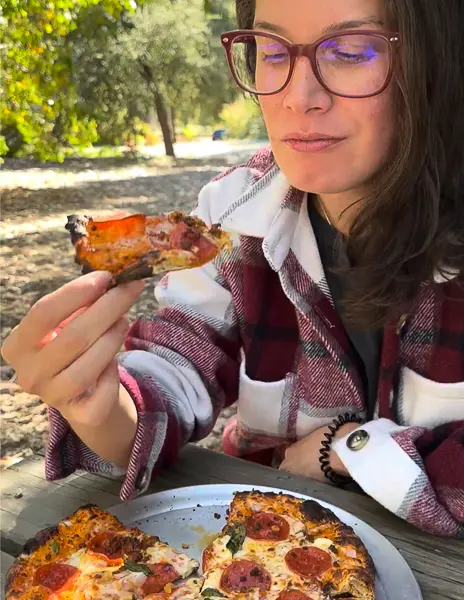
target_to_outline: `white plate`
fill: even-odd
[[[422,600],[422,594],[413,573],[402,556],[389,541],[371,527],[353,515],[335,506],[311,497],[280,489],[258,486],[224,484],[181,488],[141,497],[128,503],[119,505],[109,510],[127,526],[135,526],[150,534],[156,535],[177,549],[200,561],[202,551],[221,530],[225,522],[227,508],[232,500],[234,492],[256,490],[266,492],[287,493],[299,498],[314,500],[332,511],[344,522],[349,525],[362,540],[371,554],[377,570],[376,585],[376,600]]]

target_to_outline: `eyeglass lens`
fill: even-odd
[[[350,96],[372,95],[383,87],[387,79],[390,67],[391,55],[388,41],[384,38],[363,34],[358,35],[339,35],[322,42],[316,49],[316,62],[320,77],[328,90],[335,94]],[[288,48],[277,40],[263,35],[248,35],[234,39],[231,50],[232,61],[238,79],[247,89],[260,93],[271,93],[280,90],[288,80],[291,64]]]

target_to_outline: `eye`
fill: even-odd
[[[371,47],[367,49],[362,49],[358,51],[353,50],[349,51],[344,50],[340,49],[335,51],[334,53],[338,59],[344,62],[357,64],[360,63],[371,62],[376,58],[376,54]]]
[[[333,39],[325,42],[318,48],[318,53],[321,58],[332,63],[338,62],[344,64],[368,64],[374,61],[379,57],[379,53],[371,42],[372,38],[368,39],[361,36],[352,37],[354,39]]]
[[[285,47],[278,43],[273,43],[268,41],[268,42],[258,43],[257,45],[258,55],[260,55],[263,62],[270,64],[277,64],[285,62],[288,58],[288,52]]]
[[[284,62],[287,58],[287,53],[278,53],[270,55],[265,55],[264,57],[264,61],[270,63],[277,63]]]

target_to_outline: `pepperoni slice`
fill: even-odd
[[[287,554],[285,558],[286,563],[290,570],[306,578],[314,578],[319,576],[332,567],[332,563],[330,555],[324,551],[314,547],[303,547],[290,550]]]
[[[53,592],[60,590],[71,583],[71,581],[81,572],[76,567],[63,563],[53,563],[51,564],[43,565],[36,570],[33,581],[33,585],[40,585],[47,588]]]
[[[203,236],[201,236],[197,241],[196,239],[193,245],[199,250],[195,253],[201,261],[207,261],[208,259],[212,259],[216,256],[217,252],[217,247],[210,240]]]
[[[114,532],[106,532],[97,535],[90,540],[88,544],[89,550],[95,553],[100,554],[111,560],[115,560],[122,559],[125,555],[132,561],[137,562],[140,558],[140,551],[143,546],[143,542],[138,537],[123,535],[119,535]]]
[[[229,565],[222,575],[220,582],[220,587],[225,591],[243,593],[256,589],[262,591],[266,591],[270,590],[272,581],[270,575],[265,569],[255,562],[248,560],[241,560],[233,562]]]
[[[186,250],[190,250],[194,244],[198,241],[200,237],[200,233],[196,230],[185,223],[181,222],[177,224],[170,234],[170,243],[173,248],[178,249]]]
[[[279,595],[278,600],[310,600],[310,598],[305,594],[299,591],[284,591]]]
[[[251,516],[246,523],[246,530],[247,536],[255,540],[283,541],[288,538],[290,531],[290,526],[287,520],[280,516],[272,513],[258,512]]]
[[[110,559],[121,559],[123,556],[123,537],[117,535],[113,532],[106,532],[97,535],[90,540],[87,547],[94,553],[101,554]]]
[[[177,580],[181,577],[172,565],[165,563],[160,563],[158,564],[153,564],[147,565],[153,573],[147,579],[142,588],[143,593],[147,595],[157,593],[162,591],[166,585]]]

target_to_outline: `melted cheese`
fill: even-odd
[[[116,565],[109,566],[107,560],[100,555],[94,554],[89,552],[84,547],[77,552],[71,555],[65,562],[79,569],[84,573],[89,573],[109,571],[112,572],[118,569],[120,565]],[[120,563],[122,566],[123,562],[121,559]]]
[[[276,546],[276,541],[256,540],[246,537],[241,549],[233,556],[231,551],[226,547],[230,540],[230,535],[224,535],[213,541],[212,546],[213,550],[210,565],[210,569],[232,559],[239,559],[245,557],[255,558],[272,551]],[[289,538],[298,542],[302,539],[305,531],[305,527],[302,521],[290,517],[284,516],[290,526]],[[286,540],[278,543],[285,543]]]
[[[135,593],[140,590],[147,578],[145,574],[127,570],[117,574],[123,564],[122,558],[119,564],[111,565],[100,555],[89,552],[84,548],[71,555],[65,562],[79,569],[82,573],[78,579],[74,588],[71,592],[64,592],[55,596],[57,600],[133,600]],[[160,542],[154,546],[146,550],[147,557],[144,561],[145,564],[153,564],[165,562],[171,564],[183,580],[191,575],[198,567],[198,562]],[[197,577],[179,588],[176,586],[170,597],[174,600],[196,600],[202,580]]]
[[[321,591],[316,590],[312,591],[305,590],[301,590],[308,598],[310,600],[327,600],[327,596]],[[266,596],[266,600],[279,600],[279,596],[281,592],[271,592]]]
[[[204,600],[200,595],[200,590],[202,586],[203,579],[198,577],[192,577],[181,584],[177,589],[172,592],[171,596],[169,596],[169,600]]]
[[[313,543],[308,545],[316,547],[324,551],[331,553],[329,549],[334,547],[334,541],[326,538],[316,538]]]
[[[333,562],[337,557],[337,551],[332,540],[321,537],[309,542],[304,536],[305,529],[302,522],[285,516],[290,524],[290,534],[289,539],[279,542],[260,541],[246,538],[241,549],[233,557],[227,546],[230,539],[228,535],[217,538],[212,545],[213,555],[210,562],[210,569],[205,575],[205,580],[202,590],[215,589],[229,597],[238,600],[252,600],[259,599],[259,592],[254,590],[244,594],[235,594],[228,596],[220,586],[220,582],[223,571],[233,561],[244,559],[254,561],[262,565],[272,577],[271,589],[266,596],[267,600],[277,599],[280,593],[285,590],[292,589],[301,590],[312,600],[323,600],[324,596],[316,583],[313,584],[288,568],[285,559],[286,555],[293,549],[300,547],[315,547],[329,554]]]
[[[180,553],[166,545],[161,543],[151,548],[147,549],[147,554],[149,557],[145,562],[154,564],[164,562],[171,564],[176,570],[182,578],[185,578],[192,574],[199,566],[198,562],[184,554]]]

